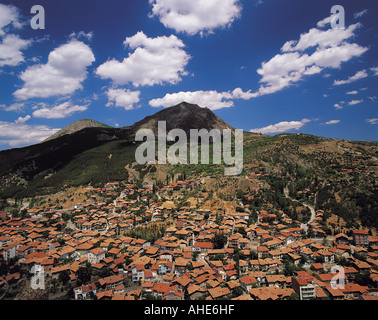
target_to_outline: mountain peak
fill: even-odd
[[[82,130],[86,128],[110,128],[110,126],[104,124],[94,120],[90,119],[82,119],[70,124],[57,132],[45,140],[43,142],[55,139],[65,135],[74,133]]]
[[[200,106],[196,104],[192,104],[185,101],[182,102],[174,106],[170,107],[171,108],[180,108],[186,110],[184,109],[195,110],[199,110],[199,108],[204,109],[206,109],[211,110],[206,107],[200,107]],[[167,109],[169,109],[168,107]]]
[[[145,117],[143,120],[135,123],[132,127],[136,130],[144,128],[153,130],[156,135],[157,133],[157,129],[158,121],[166,121],[167,132],[173,129],[183,129],[188,135],[191,129],[205,129],[209,130],[213,129],[217,129],[221,130],[226,129],[231,129],[231,126],[229,125],[223,120],[214,114],[210,109],[201,107],[195,104],[191,104],[184,101],[176,105],[162,110],[150,116]]]

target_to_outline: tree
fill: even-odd
[[[99,272],[99,276],[102,278],[107,277],[113,274],[112,273],[112,272],[110,268],[109,267],[106,267],[102,268]]]
[[[363,286],[365,286],[374,287],[374,283],[370,276],[370,272],[365,272],[367,271],[356,274],[355,278],[355,282],[360,285]]]
[[[227,237],[223,234],[217,234],[213,237],[212,242],[214,246],[214,249],[222,249],[227,242]]]
[[[286,259],[285,261],[284,259],[283,268],[283,272],[285,276],[292,276],[294,271],[295,271],[295,268],[293,264]]]
[[[92,269],[89,263],[87,263],[85,267],[80,267],[76,273],[77,281],[79,286],[83,284],[88,283],[90,282],[92,273]]]
[[[236,193],[237,200],[238,199],[242,199],[244,195],[243,191],[240,189],[238,189]]]
[[[299,300],[299,295],[298,294],[294,292],[295,293],[293,293],[289,296],[288,300]]]
[[[59,277],[59,279],[63,284],[64,286],[70,279],[69,271],[67,270],[64,271],[60,273],[58,279]]]
[[[243,295],[243,293],[244,293],[242,288],[239,286],[232,289],[232,297],[237,297]]]
[[[193,261],[197,261],[199,253],[198,251],[194,251],[192,254],[192,259]]]
[[[7,263],[4,261],[0,261],[0,276],[4,276],[7,275],[8,271],[9,271],[8,268]]]

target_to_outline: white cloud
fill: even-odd
[[[19,124],[27,122],[29,120],[30,120],[31,117],[32,116],[28,115],[24,117],[20,117],[14,121],[15,124]]]
[[[366,122],[370,124],[374,124],[372,125],[378,124],[378,118],[373,118],[369,119],[365,119]]]
[[[31,40],[25,40],[21,39],[18,35],[13,34],[9,34],[10,31],[15,31],[11,29],[19,29],[23,26],[20,20],[19,12],[18,8],[12,5],[5,5],[0,3],[0,67],[7,66],[16,66],[23,62],[24,58],[22,51],[28,47],[32,42]]]
[[[321,73],[325,68],[340,68],[341,64],[353,58],[362,55],[368,48],[363,47],[356,44],[347,42],[347,40],[353,37],[357,28],[361,26],[359,23],[352,25],[345,29],[333,29],[323,30],[317,29],[323,27],[332,20],[330,16],[318,22],[318,28],[312,28],[308,32],[301,34],[298,41],[291,40],[286,42],[281,48],[281,53],[277,54],[268,61],[262,62],[261,67],[256,72],[261,75],[260,81],[261,85],[258,91],[253,94],[257,96],[274,93],[292,85],[302,80],[304,76],[307,76]]]
[[[369,69],[373,72],[373,76],[374,76],[378,75],[378,67],[373,67]]]
[[[24,110],[25,104],[23,103],[14,103],[10,105],[8,105],[0,104],[0,108],[1,108],[6,111],[12,111],[19,112]]]
[[[363,102],[363,100],[350,100],[352,101],[348,102],[348,106],[350,106],[358,104]]]
[[[88,105],[72,105],[71,102],[65,102],[63,103],[58,105],[51,108],[45,107],[43,107],[33,112],[32,116],[36,118],[55,119],[59,119],[68,117],[72,115],[73,113],[78,112],[82,112],[87,110]]]
[[[362,47],[354,43],[353,44],[347,43],[340,44],[341,45],[320,50],[321,49],[317,49],[311,56],[312,63],[322,68],[340,68],[342,62],[346,62],[353,58],[361,55],[368,50],[368,48]]]
[[[339,120],[331,120],[326,122],[325,121],[325,125],[328,125],[337,124],[341,121]]]
[[[357,90],[354,90],[346,92],[346,94],[351,95],[359,94],[358,93],[358,91]]]
[[[5,144],[11,147],[22,147],[28,145],[35,144],[40,142],[47,138],[59,130],[57,129],[51,128],[45,125],[29,125],[22,123],[15,123],[3,121],[0,121],[0,144]]]
[[[255,94],[251,92],[251,90],[244,92],[241,88],[237,88],[232,91],[232,95],[233,99],[239,99],[248,100],[256,96],[255,95]]]
[[[7,5],[0,3],[0,36],[4,36],[5,34],[4,27],[11,26],[15,28],[19,29],[22,27],[22,23],[20,21],[19,13],[17,8],[15,6],[11,5]]]
[[[179,92],[170,94],[166,94],[163,98],[154,99],[149,101],[149,105],[153,107],[170,107],[178,104],[184,101],[190,103],[199,105],[201,107],[206,107],[212,110],[217,110],[217,109],[233,107],[234,105],[233,99],[242,99],[247,100],[253,97],[251,91],[245,92],[241,88],[237,88],[230,92],[231,91],[224,92],[220,92],[213,90],[205,91],[201,90],[192,92]]]
[[[210,91],[201,91],[189,92],[182,92],[167,94],[162,98],[154,99],[149,101],[149,105],[153,107],[170,107],[178,104],[184,101],[189,103],[196,104],[202,107],[207,107],[212,110],[231,107],[234,105],[232,101],[228,100],[224,101],[224,99],[231,99],[232,97],[231,93],[227,92],[218,92],[214,90]]]
[[[25,49],[31,44],[31,40],[22,40],[19,36],[15,35],[6,35],[2,40],[0,44],[0,67],[7,65],[10,66],[15,66],[19,64],[24,61],[24,57],[21,50]]]
[[[340,104],[336,103],[335,105],[334,103],[334,107],[339,110],[343,108],[344,107]]]
[[[354,16],[355,19],[359,18],[365,15],[366,13],[367,15],[368,9],[364,9],[364,10],[357,12],[355,12],[353,16]]]
[[[214,32],[215,29],[222,27],[229,27],[235,19],[239,18],[241,13],[241,6],[238,0],[160,0],[149,0],[150,4],[152,4],[152,10],[150,17],[157,16],[162,24],[166,27],[174,29],[177,32],[184,32],[191,35],[199,33],[201,34]]]
[[[14,92],[14,96],[19,99],[24,100],[37,97],[44,98],[54,96],[71,94],[75,91],[82,88],[82,82],[86,79],[87,73],[87,68],[96,60],[89,46],[82,42],[75,40],[71,40],[70,42],[57,48],[50,53],[46,64],[40,64],[28,67],[19,77],[25,82],[23,87]]]
[[[345,40],[353,36],[354,31],[362,25],[358,23],[351,25],[345,29],[332,28],[325,31],[316,28],[312,28],[306,33],[301,34],[299,41],[289,41],[285,43],[281,49],[283,52],[294,51],[303,51],[309,48],[314,47],[324,48],[337,46]]]
[[[87,33],[83,32],[85,31],[81,31],[77,33],[76,32],[72,32],[69,36],[70,40],[71,39],[79,40],[82,39],[90,41],[92,40],[93,36],[94,35],[92,31]]]
[[[348,84],[358,80],[361,79],[368,77],[368,74],[366,70],[363,70],[359,71],[355,74],[352,76],[348,77],[348,79],[344,80],[334,80],[334,85],[339,85]]]
[[[310,57],[306,54],[301,55],[299,52],[291,52],[290,53],[278,54],[267,62],[263,62],[261,68],[256,71],[262,76],[260,82],[265,84],[260,87],[258,94],[261,95],[273,93],[279,91],[284,88],[289,86],[293,83],[297,82],[302,79],[303,74],[311,66]]]
[[[107,107],[114,105],[117,107],[122,107],[126,110],[130,110],[135,109],[134,105],[140,101],[139,97],[141,92],[139,91],[134,91],[123,89],[109,89],[106,93],[108,97],[108,101]]]
[[[306,123],[310,122],[312,120],[307,119],[303,119],[300,121],[283,121],[276,124],[265,126],[267,127],[252,129],[251,128],[250,132],[260,133],[264,134],[275,133],[279,133],[286,132],[292,130],[298,130],[303,127]]]
[[[323,28],[330,23],[333,17],[333,15],[332,15],[330,16],[329,16],[317,22],[317,27],[319,28]]]
[[[261,85],[256,95],[261,95],[273,93],[281,90],[294,84],[303,79],[303,76],[320,73],[325,68],[339,68],[342,62],[346,62],[352,58],[360,55],[368,49],[353,44],[346,43],[336,47],[332,47],[324,49],[318,49],[311,55],[306,54],[308,53],[301,54],[297,52],[291,52],[277,55],[267,62],[263,62],[261,68],[256,71],[262,76],[260,82],[265,84]]]
[[[168,37],[164,36],[153,38],[149,38],[143,32],[139,32],[133,36],[125,39],[124,45],[136,50],[121,62],[114,59],[108,61],[99,66],[96,71],[97,75],[104,79],[110,78],[116,84],[121,85],[131,83],[135,86],[149,86],[166,83],[175,84],[181,81],[181,76],[187,75],[185,68],[190,58],[190,56],[182,49],[185,45],[181,40],[174,35]]]

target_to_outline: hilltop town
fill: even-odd
[[[299,204],[283,209],[271,197],[276,192],[274,188],[265,188],[270,178],[278,182],[283,174],[279,171],[275,177],[262,171],[248,173],[244,179],[256,187],[245,190],[238,189],[234,200],[225,200],[211,189],[211,183],[206,178],[172,179],[159,184],[131,180],[108,182],[82,188],[71,188],[62,195],[43,200],[31,200],[24,206],[0,212],[0,299],[150,300],[156,299],[173,300],[303,300],[314,299],[349,300],[360,299],[367,300],[378,299],[378,238],[372,231],[348,225],[340,218],[313,206],[315,192],[323,187],[322,183],[313,183],[302,190],[292,187],[295,179],[287,178],[288,182],[282,189],[286,202]],[[333,279],[339,279],[335,287]]]

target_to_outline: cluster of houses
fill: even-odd
[[[319,225],[323,212],[318,210],[312,226],[317,238],[308,238],[297,222],[283,215],[280,221],[277,216],[265,210],[259,211],[257,223],[250,223],[249,215],[244,212],[220,212],[193,207],[182,207],[178,210],[165,208],[162,198],[153,200],[150,194],[154,193],[150,185],[139,188],[132,182],[123,183],[113,182],[93,190],[90,201],[73,205],[71,210],[66,211],[55,208],[35,208],[27,210],[28,218],[17,218],[5,213],[0,218],[0,262],[9,266],[7,274],[0,275],[0,290],[4,291],[15,284],[35,266],[43,268],[47,284],[53,279],[60,281],[66,275],[73,299],[132,300],[157,298],[166,300],[205,299],[282,300],[295,298],[304,299],[378,299],[378,237],[369,235],[365,230],[353,230],[351,238],[341,233],[327,242],[317,239],[324,236]],[[152,241],[126,236],[125,232],[135,227],[155,223],[162,223],[169,218],[170,222],[161,238]],[[343,286],[333,287],[332,282],[336,275],[334,268],[341,259],[343,262]],[[163,192],[198,184],[199,180],[188,180],[165,186]],[[82,272],[85,268],[90,270],[90,277],[83,283]],[[223,237],[225,241],[221,246],[215,239]],[[360,282],[361,274],[369,285]],[[109,196],[113,201],[102,201]]]

